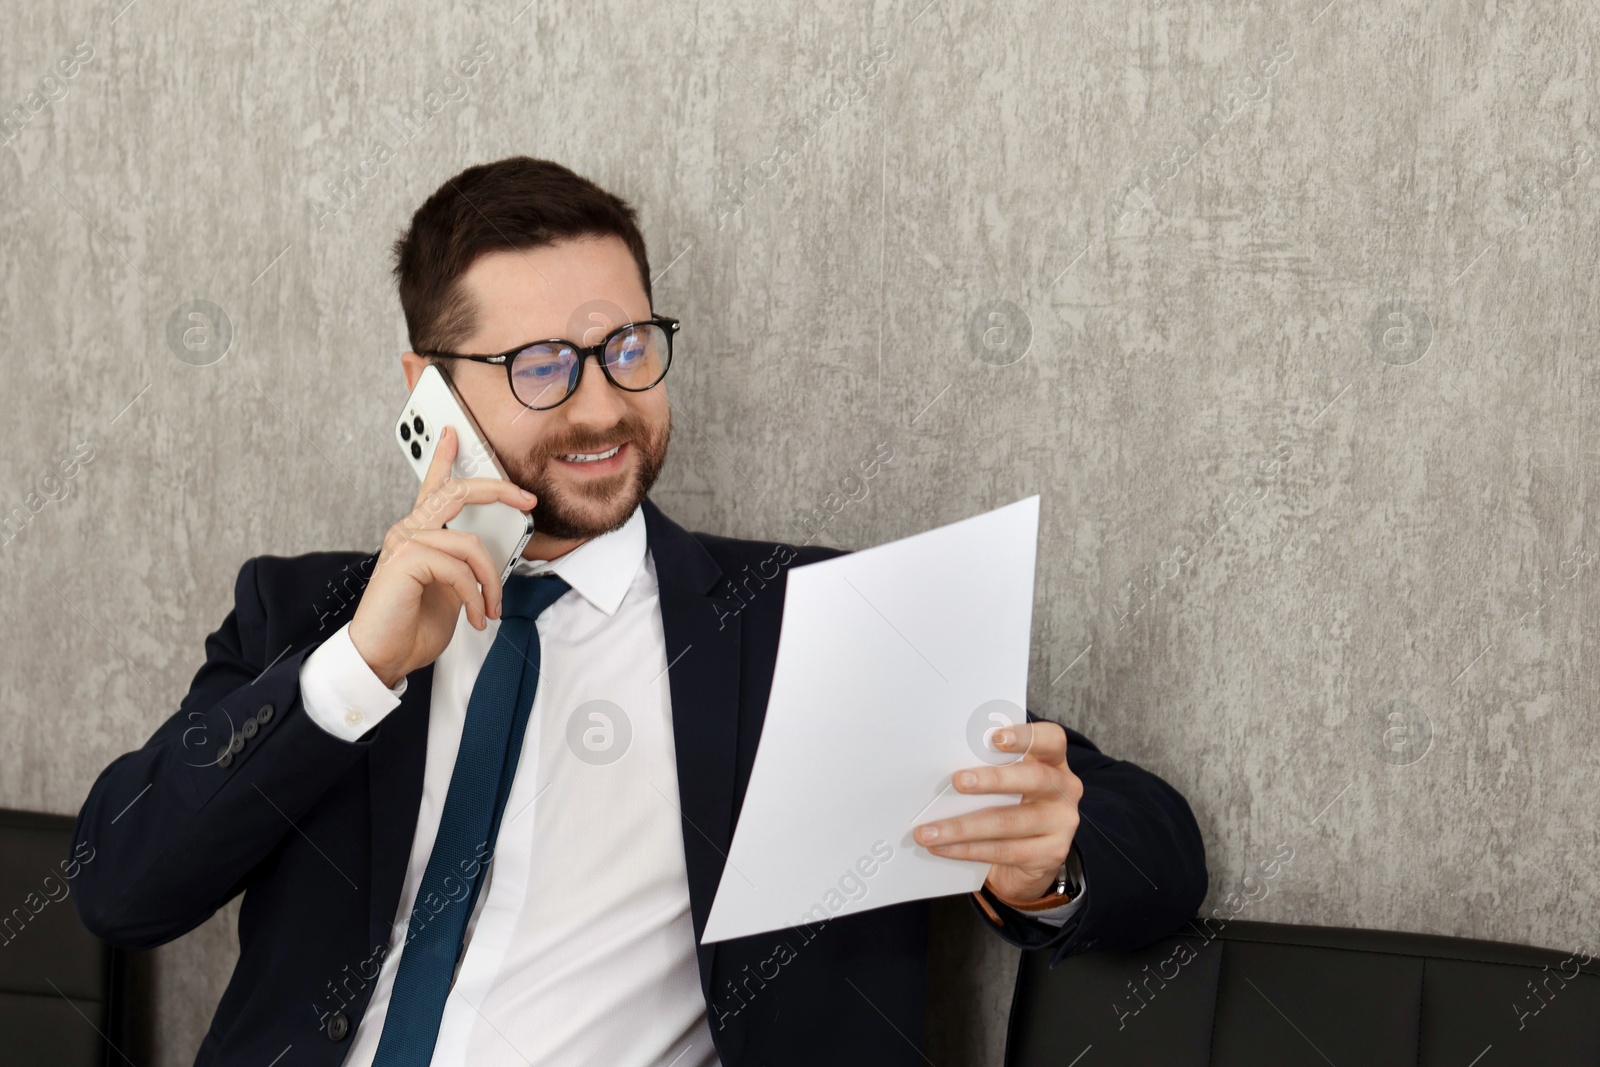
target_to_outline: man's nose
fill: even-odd
[[[592,354],[584,358],[593,361],[593,365],[584,368],[578,387],[562,406],[566,409],[569,422],[608,427],[615,425],[626,412],[627,402],[621,390],[611,384],[600,365],[601,355]]]

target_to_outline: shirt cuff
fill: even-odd
[[[305,659],[299,672],[302,704],[308,716],[325,731],[345,741],[354,742],[374,728],[397,706],[408,685],[408,678],[402,678],[397,688],[386,687],[364,660],[351,641],[346,623]]]

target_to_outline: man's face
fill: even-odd
[[[664,465],[670,433],[670,412],[665,381],[644,392],[627,392],[610,384],[595,359],[587,359],[578,389],[556,408],[529,410],[511,393],[505,367],[461,360],[440,361],[513,482],[538,496],[533,513],[537,533],[558,540],[585,540],[619,528],[643,500]],[[479,328],[452,350],[466,354],[495,354],[529,342],[560,338],[585,346],[596,344],[621,323],[650,318],[651,311],[633,258],[619,237],[568,240],[536,249],[492,252],[479,257],[463,276],[463,284],[479,309]],[[603,452],[620,443],[622,447],[612,459],[588,463],[565,460],[564,455]],[[404,359],[411,386],[424,363],[409,353]]]

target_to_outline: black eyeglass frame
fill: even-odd
[[[612,385],[624,391],[643,392],[655,387],[664,379],[672,364],[672,340],[680,325],[680,319],[662,315],[623,324],[611,331],[597,344],[585,347],[562,337],[525,342],[496,355],[469,355],[439,351],[419,351],[419,355],[443,359],[456,359],[505,366],[507,382],[513,396],[529,410],[542,411],[552,410],[574,395],[581,385],[584,368],[590,356],[595,356],[603,374]],[[537,345],[561,345],[572,349],[578,357],[576,374],[566,394],[555,403],[544,407],[536,407],[524,401],[516,391],[512,373],[513,357],[525,350]],[[656,325],[663,328],[667,343],[666,356],[661,375],[648,386],[634,388],[623,385],[613,376],[604,358],[606,347],[611,340],[628,330],[642,325]]]

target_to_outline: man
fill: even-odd
[[[890,906],[708,945],[699,944],[756,752],[776,654],[787,569],[841,553],[686,532],[646,499],[665,461],[671,416],[664,384],[676,322],[654,316],[645,247],[628,204],[557,164],[520,157],[467,169],[430,197],[396,245],[396,275],[414,350],[401,356],[408,387],[431,362],[447,371],[511,479],[451,476],[456,438],[443,433],[412,512],[389,529],[380,552],[252,558],[239,572],[233,610],[206,642],[207,657],[180,708],[143,747],[112,762],[90,790],[75,831],[103,857],[80,876],[75,897],[87,927],[112,944],[144,950],[187,933],[240,893],[240,957],[196,1065],[652,1065],[921,1064],[928,928],[926,901]],[[1133,948],[1166,934],[1195,913],[1207,886],[1201,837],[1185,800],[1148,771],[1104,756],[1083,737],[1031,716],[1004,733],[1021,761],[956,773],[959,791],[1022,794],[1022,801],[918,828],[919,848],[990,866],[973,904],[1001,938],[1058,957],[1083,950]],[[478,538],[444,526],[463,506],[498,501],[534,514],[537,531],[505,584]]]

